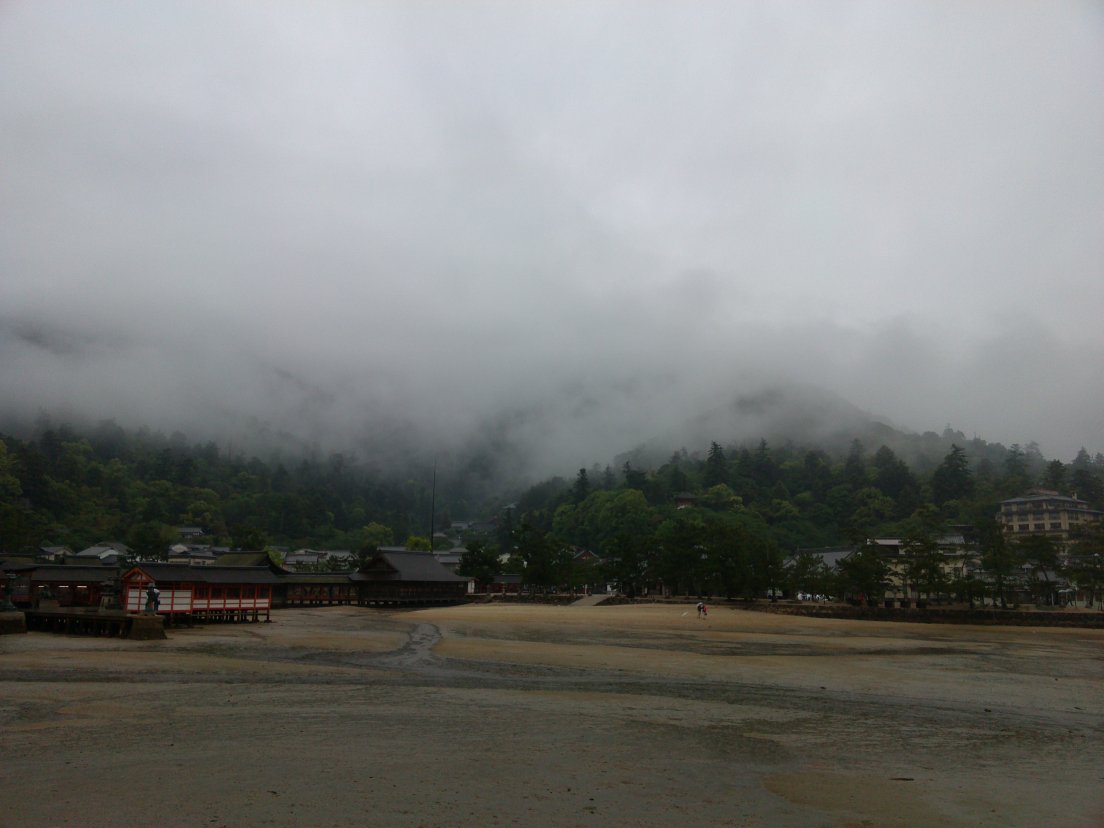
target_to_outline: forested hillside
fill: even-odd
[[[793,444],[713,445],[696,456],[680,450],[656,468],[637,467],[628,459],[618,468],[596,466],[579,470],[574,482],[553,477],[521,493],[506,491],[483,504],[471,505],[453,481],[437,480],[435,521],[438,529],[454,519],[498,518],[502,531],[486,545],[496,552],[515,552],[517,566],[525,559],[531,575],[548,566],[549,550],[584,547],[630,571],[650,548],[691,549],[708,539],[774,556],[805,547],[832,546],[875,535],[905,534],[918,522],[982,525],[992,520],[998,502],[1039,484],[1104,506],[1104,457],[1082,450],[1070,464],[1044,458],[1035,448],[1005,447],[947,432],[914,437],[911,464],[885,445],[867,447],[857,439],[843,455]],[[29,552],[47,543],[79,549],[102,540],[123,540],[142,556],[161,556],[180,526],[201,526],[210,542],[233,546],[280,545],[358,549],[384,525],[396,541],[429,531],[434,481],[433,467],[373,470],[342,454],[289,459],[246,457],[210,443],[192,444],[180,433],[167,436],[145,430],[127,431],[110,421],[81,433],[69,426],[49,427],[30,437],[0,439],[0,552]],[[649,563],[672,573],[685,571],[685,560]],[[691,498],[697,509],[677,510],[676,499]],[[938,460],[923,461],[925,454],[949,446]]]
[[[390,528],[400,543],[411,532],[428,533],[433,469],[408,468],[386,477],[337,452],[326,456],[264,460],[227,451],[212,443],[192,444],[179,432],[168,437],[145,430],[129,432],[109,421],[84,434],[66,426],[46,429],[32,439],[0,438],[0,551],[25,552],[44,544],[67,545],[76,550],[103,540],[122,540],[143,556],[160,556],[177,537],[177,526],[201,526],[209,542],[249,548],[270,544],[358,549],[366,538],[365,527],[373,522]],[[442,521],[449,517],[450,501],[446,493],[437,500]]]
[[[582,577],[570,547],[590,549],[604,560],[604,576],[624,585],[660,581],[677,591],[705,584],[723,594],[758,594],[781,579],[784,556],[801,548],[855,545],[876,536],[900,536],[934,549],[935,539],[957,526],[997,555],[1006,555],[995,520],[999,502],[1037,485],[1077,496],[1100,508],[1104,491],[1104,457],[1082,450],[1071,464],[1045,459],[1036,450],[963,439],[964,446],[953,443],[938,463],[928,470],[914,470],[884,444],[870,452],[856,439],[845,456],[835,457],[818,448],[772,447],[764,441],[753,447],[712,444],[703,458],[678,452],[656,470],[635,468],[629,460],[619,469],[580,469],[573,483],[554,479],[528,490],[510,514],[514,559],[511,565],[531,580],[555,583]],[[995,564],[1004,569],[1011,567],[1011,554]]]

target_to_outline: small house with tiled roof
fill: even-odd
[[[351,578],[357,583],[358,603],[362,605],[389,604],[442,604],[463,601],[468,589],[468,579],[454,573],[437,561],[431,552],[421,552],[380,550]]]
[[[132,550],[123,543],[109,541],[102,541],[94,545],[78,552],[75,557],[82,560],[90,560],[94,559],[105,565],[115,565],[127,557]]]
[[[454,573],[462,560],[464,554],[467,550],[463,547],[454,547],[447,550],[434,551],[432,554],[439,563]]]
[[[217,559],[217,555],[209,546],[189,544],[175,544],[169,548],[167,562],[198,566],[213,565]]]
[[[38,557],[43,561],[56,562],[64,561],[66,557],[70,557],[74,555],[73,551],[68,545],[54,546],[44,546],[39,547],[39,553]]]
[[[690,508],[696,506],[698,502],[697,496],[690,492],[683,491],[675,494],[673,498],[676,509],[681,509]]]
[[[271,559],[267,551],[233,551],[220,554],[216,557],[215,565],[222,567],[267,566],[271,563]]]

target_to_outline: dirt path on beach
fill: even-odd
[[[272,623],[171,630],[166,641],[136,642],[38,634],[0,636],[0,725],[4,750],[0,826],[281,826],[708,825],[725,826],[1104,826],[1104,630],[948,626],[796,618],[717,607],[702,621],[690,606],[553,607],[491,604],[395,613],[346,607],[279,611]]]

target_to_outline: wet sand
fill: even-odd
[[[400,612],[340,607],[278,611],[272,624],[218,625],[171,631],[166,641],[142,642],[35,634],[0,636],[0,725],[4,744],[2,826],[285,826],[599,826],[987,826],[1104,826],[1104,630],[860,622],[780,616],[718,607],[700,621],[691,606],[550,607],[494,604]]]

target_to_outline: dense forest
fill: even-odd
[[[191,444],[184,435],[125,430],[111,421],[81,432],[68,426],[46,427],[33,436],[0,438],[0,551],[27,554],[44,545],[67,545],[76,550],[102,540],[123,540],[141,557],[161,557],[182,525],[203,527],[208,542],[247,549],[269,544],[360,550],[368,543],[399,542],[413,534],[428,535],[432,519],[440,529],[455,519],[493,521],[498,528],[473,541],[465,566],[471,574],[487,576],[502,569],[525,572],[529,582],[556,584],[595,576],[578,565],[578,549],[588,549],[604,562],[601,577],[628,584],[659,580],[682,590],[705,583],[723,592],[756,591],[777,580],[784,558],[799,549],[857,544],[872,536],[931,536],[952,527],[970,526],[975,536],[991,533],[999,501],[1039,486],[1078,496],[1098,508],[1104,505],[1104,457],[1081,450],[1071,463],[1045,459],[1034,445],[1006,447],[949,431],[912,437],[910,463],[886,445],[868,447],[855,438],[847,451],[835,455],[815,446],[754,444],[721,446],[717,441],[699,455],[680,450],[656,468],[637,467],[627,458],[619,465],[579,469],[573,480],[555,477],[474,508],[446,484],[437,490],[432,467],[385,476],[340,453],[289,460],[240,456],[211,443]]]
[[[567,547],[591,549],[606,561],[606,576],[623,584],[661,581],[677,591],[708,589],[721,594],[758,593],[781,582],[783,561],[799,549],[844,545],[859,547],[867,538],[889,536],[910,538],[916,548],[934,549],[934,539],[953,530],[1006,559],[998,567],[1007,568],[1027,550],[1004,548],[995,520],[1000,501],[1039,486],[1075,495],[1100,509],[1104,492],[1104,457],[1081,450],[1071,464],[1045,459],[1034,446],[1007,448],[947,431],[942,437],[950,445],[940,460],[916,471],[884,444],[869,452],[857,439],[844,456],[834,457],[820,449],[767,445],[724,447],[714,441],[703,458],[678,452],[656,470],[637,469],[627,460],[620,469],[580,469],[574,481],[550,480],[529,490],[516,504],[512,537],[518,566],[559,569],[559,578],[573,577]],[[1054,550],[1041,548],[1035,551],[1043,559]],[[936,434],[916,437],[931,442]],[[696,508],[678,509],[689,502]]]
[[[111,421],[82,433],[66,425],[46,428],[32,438],[0,437],[0,551],[28,553],[43,545],[65,545],[75,550],[105,540],[123,541],[142,557],[162,557],[168,545],[178,541],[177,526],[201,526],[209,543],[255,549],[268,544],[358,549],[370,538],[379,539],[378,526],[388,527],[399,542],[414,533],[428,534],[432,499],[433,469],[414,469],[408,478],[383,476],[340,453],[283,460],[277,457],[264,460],[219,448],[215,443],[191,444],[179,431],[169,436],[143,429],[129,432]],[[449,520],[448,498],[441,497],[441,520]]]

